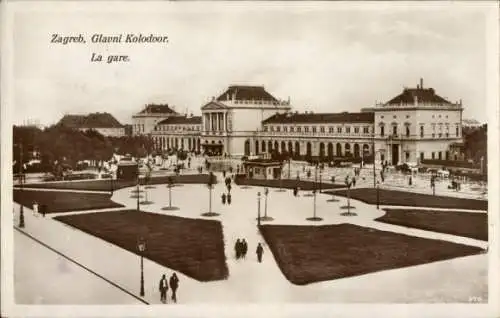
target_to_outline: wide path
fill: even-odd
[[[19,304],[76,304],[80,305],[91,304],[141,304],[142,302],[70,260],[39,243],[28,236],[16,230],[14,236],[15,270],[14,274],[15,284],[15,301]]]
[[[282,302],[440,302],[467,301],[471,295],[487,298],[487,255],[478,255],[406,268],[391,270],[348,278],[300,286],[293,285],[287,281],[279,269],[269,249],[265,246],[264,263],[256,263],[255,250],[257,243],[264,241],[256,229],[257,203],[257,192],[264,189],[256,187],[245,189],[233,185],[231,206],[221,204],[220,196],[224,190],[223,184],[218,184],[213,191],[213,210],[221,214],[217,219],[221,221],[223,226],[230,277],[225,281],[202,283],[180,274],[179,303],[255,302],[259,303]],[[136,255],[47,217],[43,219],[26,212],[26,226],[25,231],[112,281],[137,294],[139,290],[139,259]],[[351,200],[358,217],[341,217],[340,205],[345,205],[346,199],[341,197],[339,202],[331,203],[326,201],[330,196],[320,193],[317,197],[317,215],[323,217],[324,221],[313,224],[334,224],[346,222],[401,233],[433,239],[439,239],[486,248],[486,242],[450,235],[406,228],[372,221],[384,212],[359,201]],[[314,197],[293,197],[291,191],[279,192],[270,188],[267,205],[269,215],[275,218],[274,224],[312,224],[306,218],[313,214]],[[199,214],[208,211],[209,190],[203,185],[183,185],[172,189],[172,203],[181,209],[168,213],[185,217],[202,218]],[[146,295],[145,300],[153,304],[159,303],[158,281],[162,273],[170,275],[172,271],[149,260],[145,260]],[[148,197],[156,203],[140,207],[145,211],[164,214],[160,207],[168,204],[168,190],[165,185],[157,185],[155,189],[149,189]],[[238,261],[234,259],[233,245],[237,238],[246,238],[249,244],[249,252],[246,260]],[[112,199],[130,208],[135,208],[136,200],[130,197],[131,188],[116,191]],[[265,213],[265,199],[261,198],[261,212]]]

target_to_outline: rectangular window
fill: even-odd
[[[297,127],[297,132],[299,132],[300,134],[301,130],[301,127],[299,127],[301,126]]]
[[[432,138],[435,138],[435,133],[432,133]]]
[[[312,128],[312,132],[315,133],[316,133],[316,128],[314,125]]]
[[[385,128],[386,127],[382,126],[380,128],[380,136],[383,137],[384,137],[385,133]]]
[[[320,127],[320,132],[323,133],[325,132],[325,127],[323,126]]]
[[[338,134],[342,133],[342,127],[337,127],[337,133],[340,133]]]
[[[438,136],[440,139],[442,137],[442,133],[440,132]]]
[[[420,152],[420,159],[421,161],[424,160],[424,152]]]
[[[420,126],[420,137],[423,138],[424,136],[424,126]]]
[[[305,133],[309,132],[309,127],[307,126],[304,127],[304,132],[307,132]]]
[[[333,133],[334,131],[334,127],[329,127],[329,133]]]
[[[264,126],[263,129],[264,132],[267,132],[268,131],[268,127],[266,126]]]
[[[410,153],[409,152],[405,152],[405,157],[406,161],[409,161],[410,155]]]
[[[460,136],[459,135],[459,128],[457,124],[456,129],[456,137]]]
[[[358,134],[359,132],[359,127],[355,127],[354,129],[354,133]]]
[[[431,154],[431,159],[435,160],[433,159],[435,159],[435,154],[433,151]]]
[[[274,130],[274,126],[270,126],[270,131],[273,132]]]
[[[363,132],[364,134],[368,134],[369,132],[369,127],[363,127]]]
[[[280,128],[282,127],[278,126],[276,128],[277,133],[278,131],[279,133],[281,129]]]
[[[438,159],[441,160],[442,160],[442,153],[440,150],[438,153]]]
[[[284,132],[287,132],[288,128],[287,126],[284,126],[283,129]]]
[[[397,136],[397,127],[395,124],[393,127],[393,135],[396,136]]]
[[[346,129],[346,133],[350,133],[350,127],[349,126],[344,129]]]
[[[292,125],[290,128],[290,132],[294,132],[294,128]]]

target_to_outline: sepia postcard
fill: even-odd
[[[1,233],[1,317],[500,317],[499,294],[499,65],[499,13],[497,1],[422,2],[226,1],[81,1],[8,1],[1,3],[1,160],[2,168]]]

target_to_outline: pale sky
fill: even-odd
[[[176,110],[200,114],[200,107],[232,84],[262,85],[277,98],[286,99],[290,96],[294,110],[322,112],[358,111],[363,107],[373,106],[375,101],[384,102],[401,93],[404,86],[415,87],[420,77],[424,77],[424,87],[434,87],[438,94],[454,102],[462,98],[465,108],[464,117],[486,122],[486,40],[485,9],[446,7],[429,9],[416,7],[395,10],[353,9],[322,2],[308,5],[280,6],[269,3],[251,7],[247,4],[232,5],[228,2],[208,7],[202,3],[169,2],[160,9],[136,12],[94,13],[52,11],[17,13],[14,23],[14,58],[15,102],[14,123],[20,123],[28,119],[37,119],[43,124],[55,123],[66,113],[111,112],[121,123],[130,123],[132,115],[148,103],[166,103],[176,106]],[[90,37],[95,33],[110,35],[142,32],[169,36],[169,44],[91,44]],[[91,52],[106,54],[128,54],[131,62],[118,64],[90,63]],[[87,44],[50,44],[52,33],[86,36]]]

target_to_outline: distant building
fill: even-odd
[[[281,114],[291,110],[290,101],[280,101],[268,92],[267,92],[263,86],[243,86],[236,85],[229,86],[227,90],[218,97],[214,98],[202,107],[202,130],[201,134],[202,140],[201,144],[204,152],[214,154],[222,154],[243,155],[245,152],[245,143],[249,140],[255,138],[262,129],[262,121],[275,114]]]
[[[450,156],[449,146],[462,142],[462,117],[463,109],[461,101],[453,103],[436,94],[434,88],[425,88],[421,78],[420,83],[416,88],[404,88],[402,93],[385,103],[378,104],[374,107],[366,110],[374,112],[375,145],[376,159],[386,161],[390,164],[407,163],[405,162],[416,163],[426,159],[449,160]]]
[[[200,135],[202,123],[202,120],[200,116],[195,116],[191,115],[189,116],[172,116],[157,123],[152,132],[151,135],[157,149],[171,149],[193,151],[200,152]]]
[[[149,104],[144,107],[140,112],[132,116],[133,122],[133,135],[147,135],[151,133],[154,129],[155,125],[159,122],[167,118],[177,116],[182,116],[174,110],[167,104]]]
[[[464,119],[463,118],[462,123],[463,128],[478,128],[482,126],[483,124],[478,121],[474,119]]]
[[[462,102],[451,102],[436,94],[433,88],[425,88],[422,78],[416,88],[404,88],[403,92],[386,102],[355,112],[331,113],[293,112],[289,100],[283,101],[274,97],[261,86],[230,86],[217,98],[213,97],[210,101],[201,107],[202,117],[193,119],[171,112],[168,119],[158,120],[156,126],[150,127],[157,149],[195,149],[209,155],[251,156],[278,152],[290,154],[292,158],[330,161],[337,157],[353,157],[380,163],[385,161],[389,164],[414,163],[427,159],[444,160],[457,158],[456,153],[463,140],[462,129]]]
[[[64,115],[62,119],[56,125],[61,126],[82,131],[94,130],[105,136],[112,137],[120,137],[125,135],[125,127],[117,120],[110,114],[106,112],[102,113],[98,112],[85,115]]]

